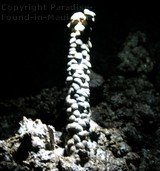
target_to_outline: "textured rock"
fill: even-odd
[[[66,151],[69,155],[72,152],[74,156],[78,155],[81,158],[86,158],[85,160],[87,161],[89,156],[88,153],[89,151],[82,142],[84,138],[87,139],[89,134],[88,130],[90,126],[90,107],[89,102],[90,92],[89,85],[90,77],[88,72],[91,67],[89,55],[90,50],[89,49],[91,46],[90,39],[87,34],[88,30],[91,30],[91,26],[89,25],[90,19],[94,20],[95,13],[88,10],[84,10],[84,13],[80,12],[74,13],[71,17],[71,22],[67,25],[70,29],[72,33],[71,32],[71,37],[69,42],[70,44],[69,55],[73,55],[74,59],[70,58],[67,64],[68,68],[67,67],[68,76],[66,80],[67,84],[69,88],[68,94],[66,100],[67,106],[68,104],[67,112],[69,116],[69,122],[66,127],[67,132],[69,137],[69,141],[66,147]],[[74,134],[78,134],[73,137],[74,141],[75,139],[75,144],[71,146],[70,137]],[[73,43],[75,43],[75,47],[73,47]]]
[[[54,88],[43,89],[39,94],[26,97],[22,97],[15,99],[0,101],[0,156],[0,170],[66,170],[80,170],[84,171],[89,170],[112,170],[133,171],[137,170],[144,171],[159,171],[160,165],[159,149],[160,143],[160,115],[160,100],[159,89],[155,89],[154,76],[159,80],[159,73],[155,66],[159,67],[159,53],[156,49],[157,56],[150,55],[148,44],[153,51],[152,42],[146,40],[144,33],[135,33],[131,33],[124,44],[125,48],[119,52],[114,45],[114,54],[110,56],[115,58],[111,61],[107,61],[108,55],[94,54],[102,61],[98,63],[94,61],[92,64],[98,68],[101,74],[106,76],[103,84],[100,83],[101,90],[95,92],[96,86],[93,89],[91,96],[97,103],[91,104],[92,112],[92,120],[90,120],[90,127],[89,131],[82,131],[77,134],[78,138],[73,135],[74,139],[67,140],[65,125],[69,122],[65,120],[68,116],[65,113],[64,100],[66,96],[66,89],[52,87]],[[88,162],[85,157],[80,160],[78,156],[66,156],[65,147],[67,141],[73,152],[76,151],[75,142],[79,142],[79,138],[84,140],[82,142],[84,146],[90,149]],[[48,142],[53,138],[46,128],[50,125],[55,126],[54,141]],[[35,125],[35,133],[33,128],[28,135],[25,123],[34,123],[31,128]],[[19,130],[19,121],[21,121],[21,129],[26,130],[21,137],[17,130]],[[23,116],[30,118],[27,122],[22,121]],[[53,144],[56,149],[50,150],[46,150]],[[84,113],[80,116],[85,119],[88,115]],[[33,122],[38,117],[42,122]],[[151,72],[152,64],[154,64],[154,72]],[[43,131],[37,131],[37,127],[42,128]],[[90,142],[85,140],[86,136],[90,138]],[[116,38],[115,42],[124,41]],[[102,99],[97,98],[102,92]],[[105,41],[109,42],[106,46],[110,44],[108,37]],[[72,54],[68,59],[74,59]],[[81,155],[86,155],[82,149]],[[79,98],[79,94],[76,94],[75,98]],[[96,82],[96,77],[93,77],[93,81]],[[76,123],[76,117],[72,120]],[[91,74],[88,71],[83,73]],[[85,106],[80,102],[81,107]],[[112,43],[108,49],[112,48]],[[120,63],[116,61],[120,58]],[[151,60],[156,59],[156,63]],[[119,66],[114,66],[116,62]],[[82,74],[80,70],[77,74]],[[71,36],[75,37],[75,33]],[[75,91],[71,88],[71,92]],[[55,82],[56,77],[53,77]],[[90,92],[86,91],[87,95]],[[109,72],[110,67],[112,70]],[[110,66],[109,70],[107,66]]]

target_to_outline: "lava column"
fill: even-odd
[[[66,26],[71,30],[70,39],[69,43],[70,43],[69,53],[68,57],[67,70],[68,75],[66,79],[67,84],[68,88],[68,94],[66,98],[67,107],[68,121],[69,122],[66,128],[69,136],[69,140],[67,141],[66,150],[68,154],[74,154],[74,157],[81,158],[87,157],[89,148],[88,150],[87,146],[89,133],[90,123],[90,106],[89,102],[90,92],[89,86],[90,76],[90,70],[91,66],[89,53],[92,46],[90,39],[90,33],[92,29],[91,26],[95,19],[95,13],[85,8],[84,12],[80,12],[74,13],[71,17],[71,22]]]

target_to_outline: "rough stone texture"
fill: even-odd
[[[139,160],[139,156],[131,151],[131,147],[126,144],[124,140],[124,135],[116,129],[104,129],[97,125],[95,122],[91,121],[90,137],[90,141],[85,141],[86,145],[90,150],[90,158],[88,162],[86,162],[85,153],[83,159],[82,157],[80,162],[78,157],[76,160],[75,156],[65,156],[64,151],[65,150],[62,144],[61,133],[55,131],[53,127],[42,123],[39,119],[33,121],[24,117],[20,125],[18,132],[15,136],[5,140],[0,141],[0,159],[1,157],[0,168],[1,170],[5,169],[12,170],[30,170],[34,169],[45,170],[55,170],[62,169],[67,171],[70,170],[76,171],[81,170],[102,170],[111,169],[128,170],[136,164]],[[83,150],[81,154],[83,156]]]
[[[92,46],[90,39],[90,33],[92,29],[91,22],[95,20],[95,13],[85,8],[83,12],[77,12],[72,15],[69,24],[67,25],[70,30],[70,40],[69,42],[70,44],[67,67],[67,76],[66,81],[68,89],[68,93],[66,99],[68,119],[68,123],[66,127],[66,130],[68,134],[68,142],[66,142],[66,153],[69,155],[74,155],[78,162],[78,156],[80,161],[82,159],[85,158],[86,162],[89,158],[89,154],[90,148],[88,148],[87,143],[89,138],[90,118],[91,111],[90,113],[90,70],[91,66],[90,59],[90,49]],[[87,141],[84,144],[83,141]]]
[[[66,134],[65,130],[66,120],[64,100],[66,96],[66,89],[51,88],[42,90],[38,95],[33,95],[29,97],[21,97],[17,99],[6,100],[0,101],[0,135],[1,139],[0,144],[0,170],[71,170],[75,171],[84,170],[107,170],[111,171],[115,170],[120,171],[132,170],[149,171],[159,171],[160,165],[160,155],[159,151],[160,145],[160,99],[159,90],[155,88],[150,76],[156,65],[152,56],[157,52],[149,53],[149,47],[146,46],[147,42],[146,35],[141,32],[132,32],[126,40],[122,49],[117,52],[115,59],[119,61],[112,74],[104,73],[105,77],[105,81],[101,86],[101,91],[98,93],[91,93],[92,113],[91,127],[89,136],[91,141],[87,144],[91,150],[90,158],[88,162],[85,161],[85,155],[83,160],[77,162],[75,158],[68,157],[64,152]],[[36,126],[35,128],[39,127],[41,131],[37,133],[37,129],[29,131],[31,127],[23,126],[29,123]],[[50,124],[54,134],[48,130]],[[23,116],[33,119],[23,119]],[[22,135],[18,130],[24,130]],[[42,141],[35,143],[38,138]],[[74,140],[79,141],[75,135]],[[21,121],[20,126],[18,123]],[[39,121],[36,120],[38,117]],[[103,72],[105,67],[104,65]]]
[[[57,170],[56,167],[58,164],[59,160],[59,156],[63,156],[64,150],[57,145],[60,143],[60,134],[56,133],[53,127],[49,125],[44,124],[38,119],[34,121],[25,117],[23,117],[23,121],[19,124],[21,125],[19,129],[17,134],[15,136],[10,138],[6,141],[0,141],[0,150],[4,152],[0,155],[1,159],[0,168],[2,170],[8,170],[6,169],[13,170],[24,170],[41,169],[50,170],[54,169]]]

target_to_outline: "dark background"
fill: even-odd
[[[65,73],[69,41],[69,31],[66,26],[68,22],[67,18],[66,20],[56,21],[58,20],[48,21],[1,21],[1,45],[0,68],[0,98],[15,98],[21,96],[25,96],[39,93],[42,88],[49,88],[55,86],[60,88],[65,86],[65,82],[66,72]],[[128,4],[106,4],[106,3],[94,0],[86,1],[56,1],[48,2],[50,1],[40,2],[24,2],[20,1],[8,2],[6,1],[1,3],[6,3],[15,5],[22,4],[45,4],[49,6],[52,2],[57,6],[61,5],[66,6],[76,4],[80,7],[87,5],[91,6],[96,14],[96,21],[93,30],[92,38],[93,48],[91,53],[92,57],[91,61],[93,66],[93,70],[102,75],[106,78],[108,73],[110,75],[116,63],[116,55],[120,50],[127,35],[131,32],[139,30],[147,34],[148,41],[151,48],[160,45],[160,13],[155,4],[148,4],[146,3],[141,5],[135,2]],[[154,56],[156,65],[149,77],[159,90],[160,74],[160,53],[156,52]],[[69,10],[55,11],[45,11],[35,12],[38,14],[46,14],[51,13],[55,15],[70,15],[77,11]],[[102,70],[100,66],[104,60],[109,63]],[[7,12],[11,15],[17,14],[13,12]],[[19,14],[29,13],[26,11]]]

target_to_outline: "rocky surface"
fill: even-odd
[[[118,51],[115,59],[117,64],[113,71],[106,78],[107,73],[102,73],[105,79],[103,83],[102,77],[94,74],[91,77],[94,85],[91,89],[91,108],[92,112],[91,119],[91,127],[89,135],[90,141],[86,144],[90,149],[90,156],[87,161],[84,156],[80,161],[75,158],[67,156],[65,151],[66,135],[65,128],[67,124],[66,105],[65,107],[66,88],[61,88],[55,87],[42,90],[39,94],[26,97],[20,97],[16,99],[0,100],[0,170],[62,170],[85,171],[89,170],[123,171],[133,171],[137,170],[142,171],[158,171],[160,167],[160,96],[157,88],[150,78],[153,71],[158,68],[154,57],[158,54],[147,46],[147,39],[144,33],[139,31],[130,33],[123,45],[122,49]],[[97,77],[100,80],[97,83]],[[105,66],[102,67],[104,72]],[[76,142],[78,140],[74,137]],[[106,65],[104,63],[100,65]]]

